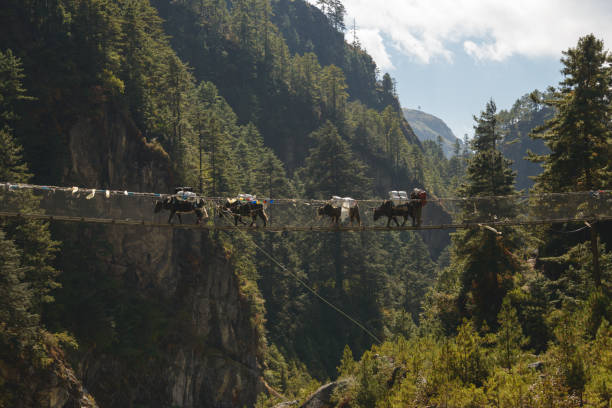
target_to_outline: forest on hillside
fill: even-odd
[[[210,231],[158,231],[2,217],[0,226],[0,407],[66,406],[109,407],[200,407],[302,405],[320,385],[331,382],[327,405],[347,407],[609,406],[612,396],[612,230],[610,221],[541,225],[536,228],[505,226],[495,234],[485,228],[471,228],[452,233],[392,232],[253,233],[248,236]],[[430,196],[507,197],[503,202],[492,202],[487,213],[510,218],[522,210],[514,199],[522,189],[537,194],[612,190],[612,56],[593,34],[581,38],[561,58],[563,81],[553,88],[521,97],[511,109],[499,111],[491,99],[475,119],[475,136],[468,145],[457,145],[449,159],[438,141],[419,142],[403,114],[391,75],[381,73],[357,39],[345,40],[344,5],[338,0],[318,0],[317,7],[301,0],[10,0],[0,8],[0,182],[90,186],[105,189],[171,192],[175,186],[188,185],[204,196],[232,197],[245,192],[263,197],[329,199],[332,195],[384,199],[389,190],[425,189]],[[35,211],[41,199],[28,191],[1,192],[0,204]],[[469,221],[472,214],[466,205],[459,215],[432,211],[438,222]],[[301,281],[346,314],[337,313],[301,285]],[[262,249],[285,267],[272,263]],[[345,316],[362,323],[367,332]]]

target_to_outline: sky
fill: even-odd
[[[603,40],[605,49],[612,49],[612,0],[349,0],[343,0],[347,13],[345,21],[347,27],[346,40],[352,43],[354,22],[360,43],[374,59],[382,73],[388,72],[397,82],[397,91],[402,107],[422,110],[443,119],[457,137],[473,134],[473,115],[479,115],[489,99],[493,98],[499,110],[510,108],[517,99],[535,89],[544,90],[549,86],[556,86],[562,78],[560,59],[563,51],[575,46],[580,37],[590,33]]]

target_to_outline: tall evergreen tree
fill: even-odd
[[[0,341],[2,352],[0,359],[14,358],[15,356],[5,355],[6,351],[20,352],[29,346],[35,338],[39,316],[31,312],[33,293],[25,278],[26,269],[20,263],[21,254],[12,241],[6,239],[4,231],[0,230]]]
[[[608,51],[604,51],[603,41],[597,39],[591,34],[579,39],[577,46],[563,52],[564,56],[561,60],[563,67],[562,72],[564,77],[559,86],[544,103],[555,108],[557,113],[551,120],[534,130],[531,136],[543,140],[552,153],[541,155],[532,155],[531,160],[543,163],[544,172],[536,178],[536,190],[559,192],[568,191],[586,191],[596,189],[609,189],[612,185],[612,126],[612,108],[610,102],[612,98],[612,79],[611,56]]]
[[[235,180],[235,173],[230,170],[236,168],[230,148],[230,139],[228,134],[223,131],[220,121],[217,117],[212,117],[209,121],[205,133],[204,143],[208,154],[211,180],[211,188],[210,192],[214,197],[222,194],[235,193],[237,186],[237,180]]]
[[[339,68],[333,65],[331,65],[322,69],[320,78],[321,84],[321,93],[322,111],[325,115],[325,117],[337,123],[344,118],[344,111],[346,103],[348,99],[347,87],[343,71]]]
[[[305,166],[300,173],[304,175],[305,187],[305,192],[308,197],[328,198],[333,195],[364,197],[370,190],[371,180],[367,178],[365,174],[366,166],[355,158],[348,144],[340,136],[335,126],[329,120],[319,129],[310,135],[315,141],[315,147],[311,149],[306,161]]]
[[[51,265],[58,244],[51,239],[47,223],[37,220],[1,219],[0,224],[0,364],[3,368],[0,372],[0,406],[18,406],[19,397],[27,396],[26,386],[36,387],[31,384],[24,384],[19,377],[30,378],[42,366],[43,358],[49,358],[43,344],[46,340],[40,320],[43,305],[53,300],[50,291],[58,286],[55,280],[57,272]],[[12,122],[17,119],[15,108],[19,101],[27,99],[21,82],[23,75],[20,61],[10,51],[0,52],[0,179],[18,183],[27,183],[31,177],[21,155],[22,150],[13,137]],[[26,212],[39,212],[39,200],[29,191],[18,191],[0,192],[3,205]]]
[[[532,136],[543,140],[551,154],[530,155],[530,160],[542,163],[543,171],[536,179],[534,190],[538,192],[553,192],[586,191],[612,188],[612,66],[612,55],[604,49],[603,41],[597,39],[592,33],[579,39],[576,47],[563,52],[562,64],[564,77],[557,89],[551,88],[549,96],[544,98],[543,103],[554,108],[556,113],[553,118],[533,131]],[[543,232],[543,244],[540,248],[540,256],[555,265],[555,280],[572,271],[570,254],[580,251],[584,236],[561,237]],[[591,260],[584,266],[591,271],[594,286],[600,286],[602,282],[602,269],[599,264],[600,250],[597,244],[597,230],[604,232],[610,226],[608,221],[591,226]],[[533,206],[540,211],[552,211],[554,202],[545,206]],[[571,298],[582,297],[572,293],[571,286],[562,290]],[[589,207],[585,214],[598,212],[593,202],[588,202]],[[571,207],[561,203],[561,210],[566,216]]]
[[[57,272],[50,264],[56,250],[57,243],[51,240],[47,223],[37,220],[5,220],[0,222],[0,228],[4,228],[7,238],[19,243],[23,250],[21,262],[27,269],[26,278],[29,282],[34,293],[33,303],[39,313],[43,303],[52,300],[48,293],[58,285],[54,280]],[[31,177],[22,158],[22,149],[15,141],[11,124],[17,118],[14,112],[16,104],[21,100],[28,99],[22,86],[21,82],[23,75],[20,61],[10,51],[4,53],[0,52],[0,179],[20,183],[27,183]],[[39,201],[30,191],[16,191],[6,197],[6,205],[15,207],[25,212],[34,212],[38,210]]]
[[[502,196],[509,196],[515,194],[514,183],[515,173],[510,169],[511,164],[510,160],[504,158],[502,154],[497,148],[497,142],[502,138],[496,126],[496,104],[490,99],[480,117],[473,117],[476,122],[474,139],[472,141],[472,147],[475,153],[469,162],[466,172],[466,181],[459,190],[460,194],[465,197],[474,197],[483,196],[487,197]],[[504,199],[499,200],[492,198],[477,199],[466,204],[463,213],[464,219],[471,219],[511,217],[515,215],[516,209],[515,203],[510,200]]]
[[[528,339],[524,337],[516,310],[512,306],[509,297],[505,297],[498,317],[499,329],[494,336],[496,345],[496,356],[500,365],[509,371],[520,356],[523,347],[528,343]]]
[[[330,9],[328,16],[329,17],[333,27],[337,30],[343,32],[346,28],[345,24],[344,19],[346,12],[345,6],[342,4],[341,0],[329,0]]]
[[[511,227],[501,228],[501,236],[485,228],[476,227],[453,234],[452,247],[452,265],[458,275],[459,291],[456,298],[461,315],[475,317],[478,324],[486,322],[489,327],[497,327],[497,316],[503,298],[512,285],[512,277],[522,268],[521,261],[514,255],[524,242],[524,237],[519,230]],[[516,212],[516,203],[511,197],[515,192],[513,185],[514,181],[514,174],[510,168],[510,162],[495,148],[500,136],[496,128],[496,105],[492,100],[487,103],[485,110],[476,119],[475,134],[472,144],[474,154],[468,164],[465,183],[458,189],[461,195],[474,198],[464,205],[462,217],[467,221],[487,221],[502,217],[513,217]],[[505,196],[501,199],[493,198],[497,196]]]

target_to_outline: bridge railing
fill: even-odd
[[[510,221],[523,222],[568,219],[592,219],[612,217],[612,191],[607,191],[584,192],[515,196],[455,198],[429,198],[421,213],[422,226],[429,226],[442,224],[487,223]],[[164,198],[164,194],[122,192],[114,191],[22,185],[5,183],[0,185],[0,212],[43,213],[47,215],[167,223],[169,211],[154,213],[155,201]],[[277,227],[324,227],[330,225],[330,218],[317,215],[317,209],[324,204],[324,200],[292,199],[277,199],[270,201],[266,199],[265,206],[269,225]],[[221,213],[218,209],[225,200],[221,198],[204,198],[204,207],[209,217],[204,221],[207,225],[224,226],[234,222],[233,218]],[[362,226],[385,226],[388,220],[384,216],[374,221],[373,210],[382,203],[383,199],[358,200]],[[183,214],[183,223],[195,223],[195,214]],[[257,219],[257,225],[263,225],[262,219]],[[250,223],[249,217],[243,217],[244,222]],[[410,227],[412,219],[408,219],[406,225]],[[398,217],[399,224],[404,218]],[[342,223],[348,225],[348,219]]]

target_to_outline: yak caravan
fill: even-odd
[[[189,187],[177,187],[172,194],[151,193],[77,187],[45,186],[0,182],[0,216],[26,217],[64,221],[138,225],[178,228],[225,229],[241,228],[256,230],[258,225],[270,232],[283,231],[365,231],[454,229],[487,226],[520,225],[533,225],[571,221],[590,222],[612,218],[612,193],[606,190],[581,192],[502,196],[452,197],[436,197],[416,188],[409,192],[402,190],[389,191],[387,199],[362,199],[334,196],[327,200],[295,198],[259,198],[255,195],[241,194],[234,197],[204,197],[197,194]],[[29,191],[41,199],[41,209],[34,213],[28,213],[19,208],[18,194],[22,191]],[[514,205],[521,210],[510,214],[504,210],[510,205]],[[183,224],[182,217],[195,215],[193,222]],[[169,218],[160,217],[162,211],[170,211]],[[173,223],[174,215],[179,219],[179,223]],[[252,220],[248,224],[243,218]]]

